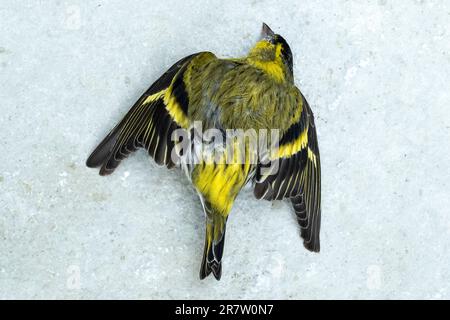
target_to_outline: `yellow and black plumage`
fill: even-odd
[[[205,248],[200,273],[202,280],[212,272],[216,279],[221,278],[226,222],[236,197],[245,184],[252,180],[255,195],[258,199],[275,200],[290,199],[296,214],[305,246],[308,250],[319,252],[319,239],[321,208],[320,158],[313,114],[305,98],[294,83],[292,53],[286,41],[263,24],[263,35],[246,57],[234,59],[220,59],[210,52],[202,52],[185,57],[176,63],[148,89],[125,116],[91,154],[87,161],[88,167],[100,167],[100,175],[109,175],[128,154],[140,148],[145,148],[158,164],[171,168],[178,164],[171,155],[175,144],[171,134],[178,128],[190,129],[195,121],[201,121],[205,129],[213,128],[223,131],[227,129],[279,129],[281,134],[275,154],[271,154],[268,164],[251,160],[256,151],[245,145],[245,155],[234,154],[243,157],[244,163],[231,163],[227,162],[213,163],[205,161],[190,165],[185,171],[200,196],[206,218]],[[279,170],[269,175],[262,171],[275,161],[279,161]],[[241,151],[235,142],[233,149]]]

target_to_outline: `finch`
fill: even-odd
[[[100,167],[100,175],[110,175],[123,159],[140,148],[145,149],[157,164],[170,168],[177,167],[182,169],[198,193],[204,211],[206,228],[204,251],[199,277],[203,279],[212,273],[217,280],[221,279],[226,223],[235,199],[245,185],[251,183],[256,198],[270,201],[288,199],[292,205],[297,218],[305,249],[315,252],[320,251],[321,189],[320,156],[313,113],[307,101],[294,82],[292,52],[286,40],[263,24],[261,37],[245,57],[226,59],[219,58],[210,52],[201,52],[190,55],[178,61],[155,82],[139,99],[124,117],[92,152],[86,163],[89,168]],[[236,139],[237,133],[243,131],[259,134],[263,132],[279,132],[265,140],[270,141],[269,152],[262,156],[258,146],[244,139]],[[214,139],[196,139],[193,127],[199,122],[204,129],[218,132]],[[179,130],[189,133],[182,138],[187,148],[180,148],[180,140],[173,138]],[[211,142],[204,146],[204,140]]]

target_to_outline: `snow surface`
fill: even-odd
[[[450,298],[449,142],[450,138],[450,2],[445,0],[270,1],[13,1],[0,3],[0,148],[0,298],[209,298],[213,299],[262,298],[313,298]],[[222,281],[197,279],[204,242],[203,211],[194,191],[180,171],[169,171],[156,165],[141,151],[122,163],[113,176],[100,177],[95,170],[84,167],[88,154],[145,90],[170,64],[190,53],[208,49],[223,57],[243,56],[258,37],[263,21],[287,39],[294,53],[296,83],[306,95],[316,115],[322,161],[323,186],[322,251],[319,255],[308,253],[302,246],[295,218],[287,203],[256,201],[248,188],[240,195],[232,211],[227,230]]]

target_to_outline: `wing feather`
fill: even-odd
[[[185,112],[188,107],[188,100],[182,77],[183,73],[190,61],[201,53],[197,53],[181,59],[166,72],[144,93],[120,122],[110,132],[90,155],[86,163],[88,167],[101,167],[100,174],[105,175],[111,174],[124,158],[139,148],[145,148],[158,164],[173,167],[174,163],[170,156],[173,145],[171,138],[172,132],[181,126],[171,117],[166,101],[175,102]],[[166,97],[167,94],[171,94],[176,91],[176,97]]]
[[[262,176],[261,169],[266,166],[259,165],[256,170],[254,194],[259,199],[273,200],[290,199],[297,217],[305,247],[309,250],[317,252],[321,249],[319,236],[320,230],[321,208],[320,158],[316,131],[313,114],[305,98],[301,95],[301,103],[302,113],[298,122],[290,126],[284,133],[280,140],[279,147],[283,151],[279,153],[278,157],[272,158],[272,161],[279,161],[279,170],[272,175]]]

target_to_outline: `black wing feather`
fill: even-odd
[[[111,174],[124,158],[139,148],[146,148],[149,154],[154,157],[155,161],[159,164],[173,168],[174,164],[170,157],[171,147],[173,143],[171,140],[171,132],[179,127],[169,114],[166,108],[162,97],[149,101],[148,98],[165,90],[171,85],[173,79],[180,71],[185,66],[199,53],[185,57],[176,63],[155,82],[139,99],[125,116],[112,130],[103,140],[92,153],[87,160],[86,165],[91,168],[100,167],[100,175],[106,175]],[[174,85],[174,89],[182,95],[184,88],[179,88]],[[182,106],[187,109],[187,104]]]
[[[295,153],[287,157],[279,158],[279,169],[275,174],[262,177],[261,170],[264,166],[260,165],[256,168],[254,194],[258,199],[275,200],[290,199],[294,208],[301,231],[301,235],[304,240],[304,244],[307,249],[316,252],[320,251],[320,242],[321,198],[320,163],[320,158],[318,146],[317,137],[313,114],[305,98],[301,95],[302,101],[302,112],[299,122],[291,126],[280,139],[280,147],[289,143],[297,139],[305,129],[307,132],[307,144]]]

